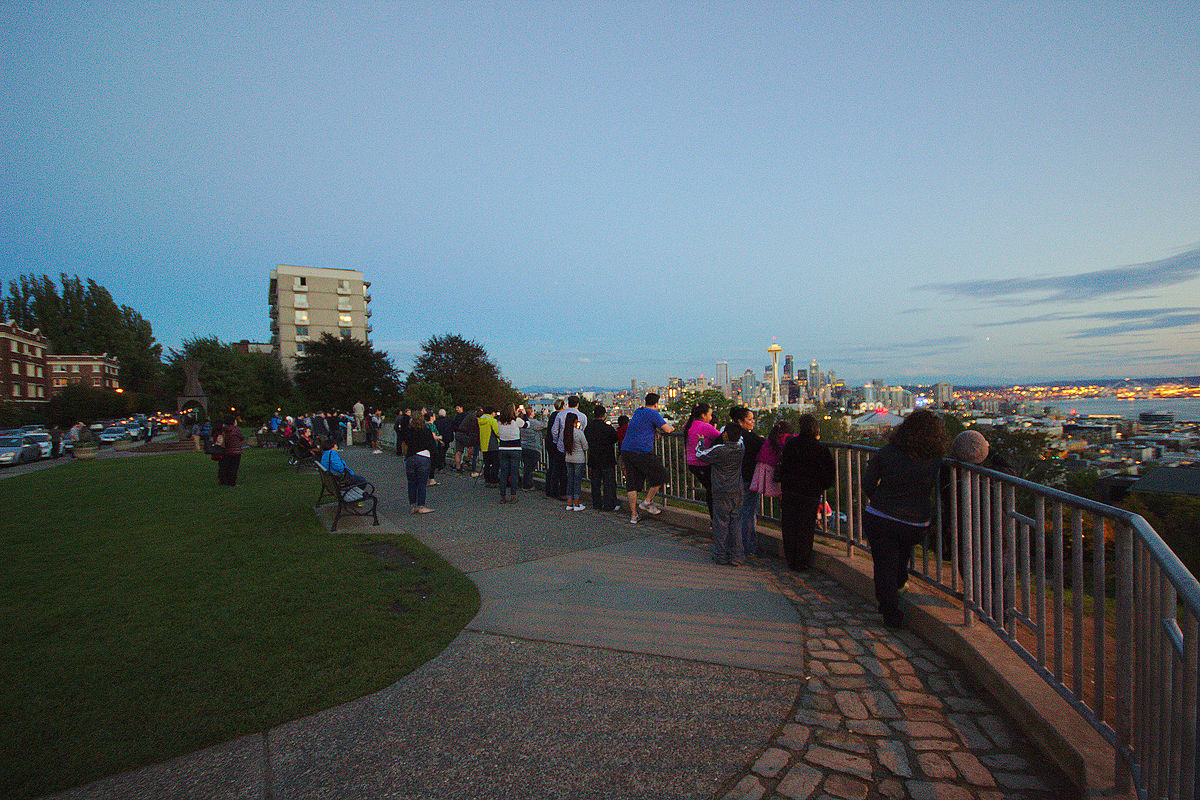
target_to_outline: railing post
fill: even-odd
[[[1136,653],[1133,638],[1134,584],[1133,530],[1128,526],[1120,525],[1116,533],[1116,654],[1129,655]],[[1116,681],[1112,727],[1116,737],[1116,751],[1114,755],[1115,788],[1121,793],[1128,793],[1131,785],[1129,766],[1124,754],[1130,751],[1132,743],[1131,738],[1132,696],[1134,668],[1133,658],[1126,657],[1117,659],[1114,665]]]
[[[973,474],[969,472],[960,473],[959,493],[961,498],[960,509],[960,516],[966,524],[966,530],[960,529],[960,570],[963,582],[963,624],[967,627],[972,626],[972,617],[971,608],[975,601],[974,587],[975,583],[973,566],[975,559],[973,551],[974,527],[973,523],[974,515],[971,495]]]

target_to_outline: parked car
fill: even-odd
[[[112,443],[119,440],[129,439],[129,435],[125,426],[115,426],[104,429],[98,436],[99,441],[103,443]]]
[[[35,442],[40,447],[40,458],[50,458],[53,450],[52,438],[49,433],[39,431],[27,434],[27,438]]]
[[[4,466],[20,464],[39,460],[41,447],[28,436],[14,436],[0,436],[0,466]]]

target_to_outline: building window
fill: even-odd
[[[337,294],[350,294],[350,282],[347,280],[338,280]]]
[[[11,365],[11,374],[16,375],[20,375],[20,365],[14,361]]]
[[[295,291],[306,291],[307,289],[306,277],[300,276],[294,276],[293,289]]]
[[[43,369],[40,365],[36,369],[36,377],[41,378],[45,377],[44,376]]]
[[[71,372],[73,373],[77,373],[81,370],[79,370],[79,365],[75,364],[74,363],[71,367]]]
[[[352,322],[351,315],[347,314],[339,314],[339,327],[352,327]]]
[[[38,385],[37,390],[37,395],[40,399],[44,397],[44,387]]]
[[[30,363],[26,365],[26,377],[35,377],[35,366]]]
[[[296,337],[308,337],[309,333],[308,325],[298,325],[296,328]]]
[[[66,379],[60,378],[54,378],[54,386],[58,387],[65,386],[67,383]]]
[[[351,339],[352,333],[351,329],[347,328],[343,328],[340,330],[341,338],[347,340]]]
[[[20,397],[20,385],[14,383],[12,387],[12,396],[16,397]]]
[[[337,307],[339,311],[351,311],[350,299],[349,297],[339,297]]]
[[[296,347],[296,351],[298,355],[304,355],[306,351],[306,344],[301,342],[302,343],[297,343]]]
[[[56,373],[62,373],[66,372],[66,367],[62,365],[55,365],[53,371]]]
[[[308,325],[309,321],[308,316],[308,311],[304,310],[295,310],[295,325]]]
[[[308,297],[306,294],[299,294],[294,296],[294,307],[297,308],[305,309],[309,308]]]

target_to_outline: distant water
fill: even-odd
[[[1176,421],[1200,421],[1200,398],[1147,399],[1121,400],[1110,398],[1092,398],[1057,401],[1036,401],[1033,406],[1055,406],[1065,415],[1073,410],[1081,415],[1096,415],[1119,416],[1135,420],[1141,412],[1162,410],[1174,413]]]

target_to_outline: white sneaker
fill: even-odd
[[[662,509],[657,505],[649,503],[645,500],[638,504],[641,509],[652,515],[657,515],[661,513]]]
[[[634,515],[629,519],[630,524],[636,524],[639,522],[640,518],[638,515]]]
[[[585,506],[581,504],[570,507],[572,511],[576,512],[580,512],[585,510]]]
[[[372,454],[380,454],[383,452],[381,451],[382,450],[376,449],[372,451]]]

